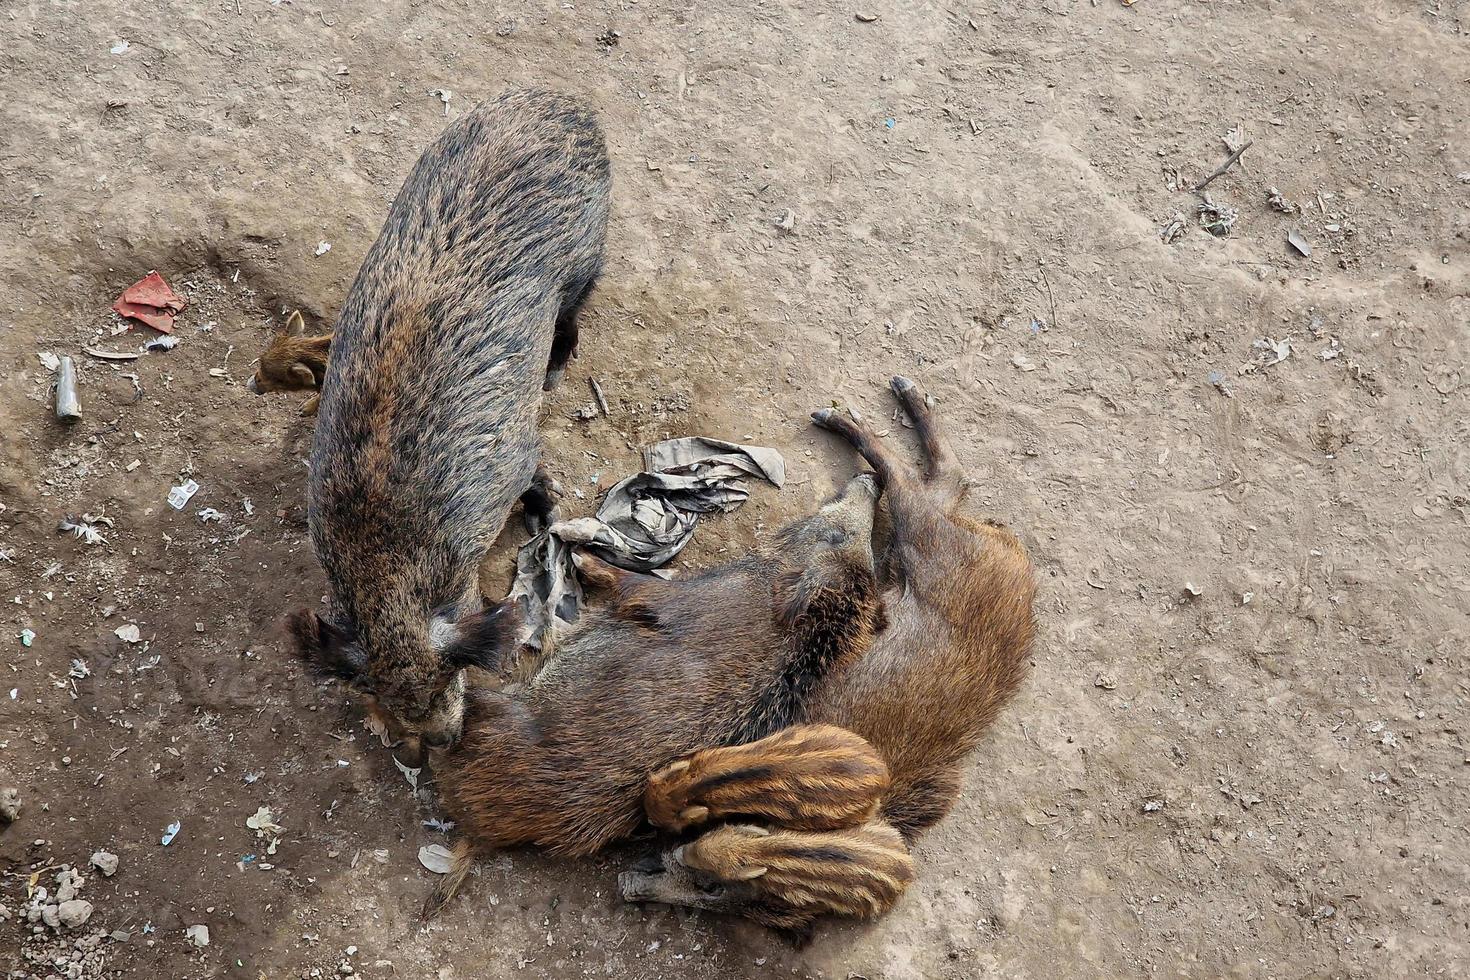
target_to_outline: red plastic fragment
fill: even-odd
[[[136,320],[164,333],[171,333],[174,318],[187,307],[187,300],[173,291],[156,271],[150,271],[147,276],[125,289],[113,304],[112,309],[125,318]]]

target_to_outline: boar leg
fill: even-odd
[[[533,535],[537,534],[552,522],[555,505],[555,497],[559,489],[555,480],[551,478],[543,465],[538,465],[530,485],[520,498],[523,522],[528,532]]]
[[[913,381],[903,376],[894,376],[889,384],[900,403],[913,422],[920,439],[922,448],[927,460],[925,479],[930,482],[941,481],[946,482],[953,481],[957,486],[963,482],[963,475],[957,459],[948,441],[939,431],[932,412],[925,398]]]
[[[881,488],[886,489],[895,477],[902,478],[912,475],[910,467],[892,454],[865,424],[829,408],[813,412],[811,418],[818,426],[841,436],[853,446],[873,468]]]
[[[564,306],[558,315],[543,390],[551,391],[559,384],[571,359],[576,356],[579,336],[578,315],[593,285],[591,281],[580,288],[572,302]]]

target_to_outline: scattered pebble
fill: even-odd
[[[100,850],[93,853],[88,862],[106,877],[111,877],[116,873],[119,863],[118,856],[104,850]]]
[[[1281,213],[1291,214],[1296,212],[1296,207],[1284,199],[1278,189],[1273,186],[1267,188],[1266,192],[1268,205],[1273,209]]]
[[[0,789],[0,822],[7,824],[13,823],[19,818],[22,808],[21,794],[17,787],[5,787]]]
[[[138,643],[142,641],[140,630],[137,624],[130,623],[114,629],[114,634],[120,639],[128,643]]]
[[[324,241],[320,241],[314,252],[315,256],[319,257],[330,251],[332,247],[331,243]]]

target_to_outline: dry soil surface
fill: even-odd
[[[20,788],[23,813],[0,837],[0,965],[23,976],[85,976],[652,977],[1450,977],[1470,975],[1470,742],[1466,661],[1470,487],[1465,362],[1470,300],[1470,6],[1462,0],[1260,0],[926,4],[221,1],[92,1],[0,6],[0,283],[1,784]],[[963,803],[917,847],[922,879],[881,922],[827,927],[803,950],[751,926],[619,901],[613,877],[627,855],[574,863],[514,852],[491,862],[432,928],[414,921],[429,878],[415,854],[443,835],[338,690],[315,687],[285,655],[276,626],[284,610],[318,602],[323,584],[304,531],[305,425],[294,398],[247,394],[252,358],[292,307],[328,327],[406,169],[450,117],[512,85],[584,92],[600,109],[617,171],[609,269],[585,316],[581,360],[546,406],[546,459],[579,514],[657,438],[699,432],[780,447],[794,478],[701,529],[683,569],[739,553],[854,471],[852,455],[805,422],[809,410],[836,402],[886,417],[885,377],[901,370],[932,390],[977,484],[973,507],[1017,527],[1033,551],[1042,583],[1033,676],[974,759]],[[151,330],[114,335],[113,296],[152,268],[189,296],[176,350],[108,363],[81,348],[135,351]],[[26,892],[101,848],[120,856],[116,875],[87,874],[90,921],[61,933],[25,924]],[[69,428],[52,419],[43,351],[78,359],[84,418]],[[1224,161],[1235,128],[1255,143],[1207,193],[1238,216],[1222,238],[1201,228],[1193,185]],[[56,532],[63,515],[106,516],[97,545]],[[485,578],[503,590],[520,528],[512,523]],[[265,805],[283,829],[274,854],[244,821]],[[601,379],[612,413],[581,422],[590,377]],[[182,512],[165,504],[167,489],[192,477],[202,488]],[[1178,212],[1183,237],[1160,237]]]

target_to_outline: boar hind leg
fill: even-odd
[[[576,290],[571,301],[563,306],[558,315],[543,390],[551,391],[560,383],[570,360],[576,356],[579,336],[578,316],[594,283],[590,281]]]
[[[905,411],[910,417],[920,438],[922,448],[927,461],[925,477],[928,482],[951,483],[957,488],[963,484],[963,475],[958,461],[947,439],[940,432],[929,404],[914,382],[903,376],[894,376],[890,383],[892,390]]]
[[[834,409],[823,409],[812,413],[811,417],[818,426],[841,436],[852,445],[863,458],[872,466],[881,487],[886,489],[895,479],[906,479],[915,475],[910,467],[891,452],[863,421],[840,414]]]
[[[530,485],[520,498],[523,522],[528,532],[533,535],[537,534],[552,522],[556,496],[560,488],[542,465],[538,465]]]

